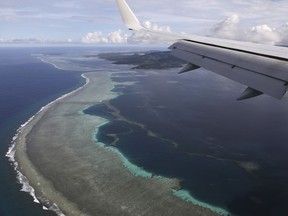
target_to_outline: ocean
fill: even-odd
[[[177,69],[163,70],[128,70],[122,71],[121,66],[113,66],[115,71],[112,79],[117,84],[113,90],[121,95],[111,100],[92,106],[83,112],[104,117],[110,121],[99,129],[97,139],[108,145],[113,145],[131,162],[149,172],[166,177],[179,179],[181,188],[200,201],[228,210],[232,215],[257,216],[288,215],[288,160],[287,156],[288,148],[287,142],[288,138],[288,101],[287,96],[282,100],[277,100],[265,95],[241,102],[235,100],[244,87],[212,73],[201,69],[191,73],[177,75]],[[84,54],[109,50],[108,48],[66,47],[62,48],[52,47],[48,48],[40,47],[29,48],[1,47],[0,52],[0,170],[1,191],[0,198],[0,215],[7,216],[32,215],[51,216],[56,214],[51,211],[44,211],[40,205],[33,202],[33,198],[27,193],[21,192],[21,185],[16,182],[16,173],[5,155],[18,128],[46,104],[84,84],[81,72],[60,70],[49,64],[43,63],[32,54],[47,54],[54,56],[65,54]],[[133,81],[134,85],[121,85],[127,82]],[[112,65],[108,62],[100,67],[107,67]],[[80,61],[82,66],[87,61]]]
[[[288,122],[287,110],[288,102],[286,97],[281,102],[268,96],[264,96],[240,102],[235,100],[244,87],[228,80],[201,69],[188,75],[176,76],[174,70],[150,73],[147,77],[141,70],[130,74],[116,74],[113,80],[121,84],[113,90],[122,94],[104,105],[94,106],[86,110],[87,114],[102,116],[111,122],[101,127],[97,137],[101,141],[110,145],[114,145],[133,163],[145,170],[161,176],[180,179],[181,188],[187,191],[196,199],[227,210],[234,215],[252,216],[275,215],[287,215],[288,192],[288,162],[287,156],[288,150],[287,139]],[[135,80],[134,86],[122,86],[121,82],[130,81]]]
[[[16,182],[16,174],[7,157],[5,157],[12,140],[16,133],[17,129],[39,110],[48,103],[54,100],[63,94],[67,93],[83,84],[85,80],[81,78],[80,73],[68,71],[59,70],[48,64],[42,62],[30,54],[55,53],[71,52],[71,48],[50,48],[36,47],[32,48],[22,47],[1,47],[0,50],[0,161],[0,192],[0,215],[3,216],[38,216],[51,216],[56,214],[51,211],[43,211],[42,206],[33,202],[33,198],[27,193],[21,192],[22,186]]]

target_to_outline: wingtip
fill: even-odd
[[[142,26],[137,18],[125,0],[116,0],[117,5],[121,16],[123,21],[129,30],[130,29],[135,30],[139,30],[143,29],[143,26]]]

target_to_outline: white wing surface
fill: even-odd
[[[171,51],[173,55],[188,62],[187,66],[184,67],[180,73],[186,72],[201,67],[221,75],[248,86],[238,99],[241,100],[257,96],[264,93],[275,98],[281,99],[287,91],[288,83],[288,48],[244,42],[196,36],[186,36],[166,33],[158,31],[150,30],[142,26],[132,11],[127,4],[125,0],[116,0],[122,18],[127,27],[132,30],[141,31],[167,38],[176,41],[170,47]]]

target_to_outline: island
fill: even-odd
[[[158,215],[205,216],[219,215],[210,209],[188,201],[182,198],[178,179],[166,178],[152,174],[132,164],[113,146],[108,146],[98,141],[96,137],[99,127],[107,123],[107,119],[84,114],[83,110],[91,106],[117,97],[118,93],[112,91],[116,84],[111,79],[112,72],[99,70],[83,73],[87,84],[60,98],[43,108],[22,127],[15,142],[16,153],[15,158],[19,166],[19,172],[24,175],[20,178],[27,178],[36,200],[43,204],[45,209],[54,210],[58,215],[81,216],[91,215],[112,216]],[[133,65],[145,58],[145,63],[133,68],[164,68],[174,66],[179,66],[183,63],[174,60],[159,64],[158,54],[151,53],[142,55],[138,53],[130,55],[120,55],[119,54],[100,54],[99,57],[123,64],[129,62]],[[42,55],[42,60],[60,68],[64,67],[63,61],[55,61],[56,57],[50,58]],[[167,53],[162,51],[160,58],[173,58]],[[120,83],[127,86],[132,83]]]
[[[119,64],[136,65],[131,69],[164,69],[177,68],[182,67],[185,62],[173,56],[170,51],[151,51],[147,52],[138,52],[126,53],[128,52],[122,53],[102,53],[97,56],[100,58],[105,59],[111,61],[115,64]]]

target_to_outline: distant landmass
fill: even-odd
[[[0,216],[18,216],[21,208],[21,216],[102,215],[116,216],[120,215],[131,216],[137,215],[170,216],[178,215],[185,216],[226,216],[230,215],[245,216],[288,216],[288,157],[287,135],[288,128],[287,113],[288,101],[286,97],[279,101],[264,95],[256,99],[240,102],[235,100],[235,94],[242,90],[243,86],[201,68],[189,75],[180,76],[175,73],[176,69],[166,69],[182,66],[183,62],[175,58],[168,52],[142,51],[137,47],[100,47],[88,49],[84,47],[40,47],[0,48],[0,84],[1,88],[0,101],[0,154],[9,158],[0,157],[0,204]],[[130,67],[142,69],[132,71]],[[32,197],[19,191],[28,192]]]
[[[99,58],[108,60],[114,62],[114,64],[120,64],[137,65],[131,69],[161,69],[178,68],[183,66],[181,65],[185,64],[185,62],[171,55],[172,54],[168,51],[152,51],[148,52],[144,52],[146,53],[141,52],[131,53],[102,53],[98,55]]]

